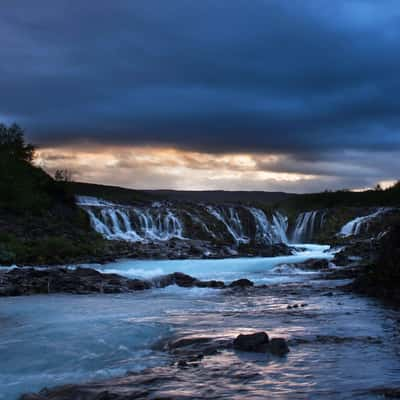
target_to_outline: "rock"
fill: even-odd
[[[263,332],[257,332],[257,333],[245,335],[246,334],[239,334],[233,342],[233,348],[240,351],[263,353],[270,353],[279,356],[283,356],[290,351],[287,342],[284,338],[275,338],[269,339],[267,333]]]
[[[236,280],[230,283],[229,287],[232,288],[242,288],[253,287],[254,285],[255,284],[251,281],[247,279],[238,279],[240,280]]]
[[[39,270],[32,268],[17,268],[7,271],[0,271],[0,296],[11,296],[41,294],[60,293],[82,294],[99,293],[121,293],[145,290],[154,287],[152,283],[147,281],[136,279],[129,279],[116,274],[105,274],[90,268],[80,268],[73,269],[51,267]],[[184,287],[197,287],[224,288],[225,284],[220,281],[200,281],[188,275],[179,272],[164,276],[158,279],[157,283],[159,287],[164,287],[175,284]]]
[[[206,355],[212,355],[217,354],[220,350],[228,348],[231,344],[231,340],[211,337],[186,337],[167,342],[163,349],[168,351],[172,354],[176,356],[182,357],[187,360],[194,361],[202,359]]]
[[[177,363],[178,368],[184,368],[188,367],[188,363],[184,360],[179,360]]]
[[[212,280],[210,281],[197,281],[195,284],[196,287],[205,287],[219,289],[225,288],[225,283],[221,281]]]
[[[253,334],[241,334],[234,339],[233,344],[234,349],[241,351],[254,352],[265,352],[268,350],[269,338],[266,332],[258,332]]]
[[[133,280],[128,280],[127,285],[130,290],[135,290],[133,291],[139,290],[143,290],[151,288],[151,287],[150,283],[136,279],[131,279]]]
[[[290,352],[288,345],[285,339],[283,338],[273,338],[269,340],[268,350],[271,354],[279,356],[283,356],[289,352]]]
[[[316,271],[326,270],[329,269],[329,264],[328,260],[324,259],[311,259],[302,263],[296,264],[296,267],[300,269]]]

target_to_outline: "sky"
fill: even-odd
[[[2,0],[0,11],[0,123],[16,122],[24,128],[29,139],[39,146],[37,163],[52,173],[59,168],[71,169],[75,180],[146,189],[164,188],[193,190],[209,189],[305,192],[344,188],[357,189],[371,187],[380,182],[387,184],[399,178],[400,162],[400,6],[399,0],[134,0]]]

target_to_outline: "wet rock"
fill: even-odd
[[[225,286],[224,282],[220,281],[210,280],[212,281],[201,281],[184,273],[176,272],[171,274],[160,277],[155,280],[156,286],[163,288],[172,285],[176,285],[182,287],[200,287],[205,288],[203,287],[216,288],[224,288]]]
[[[283,356],[290,351],[287,342],[284,338],[275,338],[269,339],[267,333],[263,332],[259,332],[252,334],[239,334],[233,342],[233,349],[241,351],[263,353],[269,353],[278,356]]]
[[[233,344],[234,349],[241,351],[254,352],[265,352],[268,350],[269,338],[266,332],[258,332],[253,334],[241,334],[234,339]]]
[[[127,285],[130,290],[134,290],[134,291],[138,290],[142,290],[149,289],[151,286],[149,282],[147,282],[137,279],[131,279],[133,280],[128,280]]]
[[[196,279],[186,274],[178,272],[176,272],[171,274],[160,277],[158,282],[158,286],[162,288],[168,286],[176,284],[177,285],[183,287],[191,287],[195,286]]]
[[[225,287],[225,286],[224,282],[220,281],[212,280],[210,281],[197,281],[195,285],[197,287],[206,287],[210,288],[221,289]]]
[[[218,352],[231,346],[231,340],[222,338],[206,337],[185,337],[179,339],[167,342],[163,349],[176,356],[192,361],[197,361],[206,356],[217,354]]]
[[[316,271],[321,271],[329,269],[329,264],[328,260],[324,259],[311,259],[301,263],[294,264],[295,267],[299,269],[305,270]]]
[[[269,341],[268,350],[271,354],[279,356],[283,356],[290,352],[289,347],[285,339],[283,338],[273,338]]]
[[[188,367],[188,363],[184,360],[179,360],[177,363],[178,368],[184,368]]]
[[[308,306],[308,304],[307,303],[303,303],[299,304],[295,303],[297,304],[289,305],[288,304],[287,309],[296,309],[300,307],[302,307],[303,308]]]
[[[124,293],[145,290],[153,287],[153,283],[147,281],[136,279],[130,279],[114,274],[105,274],[90,268],[78,268],[74,269],[60,268],[48,268],[44,269],[24,268],[16,268],[9,271],[0,271],[0,296],[12,296],[41,294],[62,293],[79,294],[102,293],[108,294],[117,293]],[[159,278],[158,286],[163,287],[175,284],[184,287],[198,287],[221,288],[225,287],[224,283],[219,281],[200,281],[188,275],[180,273],[175,273]]]
[[[240,280],[236,280],[230,283],[229,287],[232,288],[244,288],[253,287],[254,285],[255,284],[251,281],[247,279],[238,279]]]

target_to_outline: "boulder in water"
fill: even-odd
[[[269,338],[266,332],[259,332],[251,334],[240,334],[234,339],[233,344],[234,349],[241,351],[252,352],[259,352],[263,353],[268,350]]]
[[[229,287],[232,288],[242,288],[253,287],[254,285],[255,284],[251,281],[247,279],[238,279],[240,280],[236,280],[230,283]]]
[[[268,350],[271,354],[279,356],[283,356],[287,354],[290,351],[287,343],[285,339],[283,338],[273,338],[269,341]]]
[[[270,353],[279,356],[283,356],[290,351],[287,342],[284,338],[275,338],[269,339],[269,338],[266,332],[259,332],[252,334],[239,334],[233,342],[233,348],[240,351],[263,353]]]

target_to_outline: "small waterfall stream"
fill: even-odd
[[[358,217],[350,221],[344,225],[341,229],[339,233],[340,236],[347,237],[355,235],[359,235],[363,229],[368,230],[368,225],[372,220],[385,213],[391,210],[390,208],[380,208],[373,213],[368,215]]]
[[[315,227],[315,221],[319,211],[314,210],[302,213],[297,217],[294,232],[293,230],[292,242],[296,243],[300,243],[309,240],[313,235]]]
[[[208,212],[218,220],[223,223],[230,234],[237,244],[245,243],[243,244],[249,243],[250,239],[244,233],[243,227],[239,216],[237,211],[232,207],[228,207],[228,209],[221,207],[207,206],[206,208]]]

